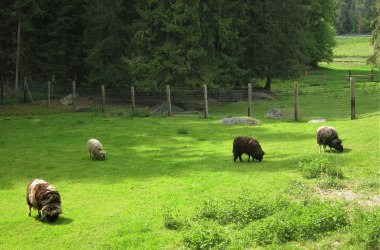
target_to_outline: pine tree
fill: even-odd
[[[371,44],[373,47],[373,53],[367,61],[367,63],[380,67],[380,4],[378,1],[377,6],[377,15],[373,23],[373,29],[372,33]]]

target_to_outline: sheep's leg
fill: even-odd
[[[323,152],[325,152],[326,146],[327,145],[323,145]]]
[[[41,213],[39,209],[38,212],[39,217],[41,217]]]
[[[321,153],[321,144],[318,144],[319,153]]]
[[[238,155],[236,154],[234,154],[234,162],[236,162],[236,160],[238,157]]]
[[[240,162],[242,162],[242,158],[241,155],[242,154],[238,155]]]
[[[31,216],[31,206],[29,206],[29,216]]]

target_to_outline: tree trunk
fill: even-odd
[[[16,58],[16,62],[15,85],[15,89],[18,89],[19,77],[19,66],[20,52],[21,30],[21,15],[19,12],[18,16],[18,20],[17,37],[17,43]]]
[[[265,88],[264,86],[265,90],[271,91],[271,87],[272,77],[269,75],[268,74],[266,81]]]

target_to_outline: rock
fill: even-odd
[[[265,115],[265,118],[276,119],[280,119],[284,118],[284,115],[282,110],[277,108],[275,108],[271,110]]]
[[[61,103],[64,105],[69,105],[73,104],[73,99],[74,99],[72,94],[70,94],[66,96],[62,98],[61,99]]]
[[[237,125],[241,124],[246,125],[257,125],[261,124],[261,121],[258,120],[250,117],[231,117],[229,118],[224,118],[222,121],[223,124],[230,125]]]
[[[324,118],[319,118],[315,119],[312,119],[307,122],[309,123],[315,123],[324,122],[327,120]]]

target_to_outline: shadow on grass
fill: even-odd
[[[56,221],[55,222],[51,222],[47,220],[41,221],[40,217],[37,215],[35,216],[33,216],[35,220],[45,224],[53,226],[64,225],[70,224],[74,221],[72,219],[65,217],[62,216],[58,217]]]

